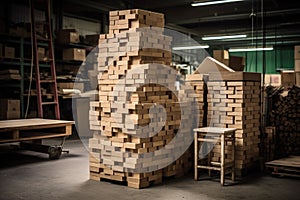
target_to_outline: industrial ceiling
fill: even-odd
[[[63,3],[64,12],[72,13],[77,16],[93,17],[100,18],[106,13],[111,10],[133,8],[137,8],[160,12],[165,14],[166,27],[172,29],[191,35],[196,40],[200,43],[204,43],[202,36],[219,35],[246,34],[247,38],[235,39],[229,39],[204,42],[215,48],[225,48],[244,45],[262,45],[263,40],[265,45],[293,45],[300,44],[300,7],[298,1],[290,0],[247,0],[236,2],[196,7],[191,6],[192,0],[112,0],[108,1],[94,0],[83,1],[77,0],[68,0]],[[70,3],[73,5],[71,8]]]

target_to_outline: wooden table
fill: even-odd
[[[20,144],[21,147],[26,149],[40,152],[49,154],[49,159],[58,159],[63,151],[69,152],[65,150],[62,150],[65,137],[72,134],[72,127],[73,121],[56,120],[35,118],[33,119],[26,119],[10,120],[6,120],[0,121],[0,143],[22,142]],[[51,138],[57,138],[59,137],[63,137],[63,141],[60,145],[50,146],[42,144],[42,139]],[[24,142],[29,141],[31,142]]]
[[[26,119],[10,120],[6,120],[0,121],[0,143],[19,142],[21,141],[32,140],[50,138],[68,136],[72,134],[72,127],[73,121],[56,120],[46,119],[35,118],[33,119]]]
[[[220,179],[221,185],[224,185],[225,177],[225,173],[231,173],[233,182],[235,179],[235,134],[236,128],[229,128],[207,127],[203,128],[198,128],[194,129],[194,145],[195,155],[194,159],[195,163],[194,174],[194,178],[197,182],[198,178],[198,169],[208,169],[210,174],[211,170],[215,170],[220,171],[221,176]],[[199,155],[199,147],[198,149],[199,143],[205,144],[205,142],[215,144],[219,142],[221,145],[221,162],[211,162],[210,155],[211,152],[208,152],[208,161],[207,165],[198,165]],[[229,140],[232,144],[232,157],[231,162],[225,163],[225,147]]]

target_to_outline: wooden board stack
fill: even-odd
[[[149,27],[156,27],[163,28],[164,26],[164,15],[160,13],[152,12],[144,10],[138,9],[131,9],[133,10],[128,10],[112,11],[109,13],[110,21],[109,29],[109,33],[116,34],[123,32],[126,32],[131,29]]]
[[[270,125],[276,127],[277,140],[276,147],[276,153],[275,157],[279,158],[284,157],[291,155],[300,155],[300,125],[299,121],[300,117],[300,87],[294,85],[294,86],[281,94],[281,92],[276,92],[276,88],[269,94],[275,93],[272,97],[272,106],[270,112]],[[281,90],[280,88],[277,90]]]
[[[255,162],[259,160],[260,126],[260,114],[261,110],[260,101],[260,74],[256,73],[237,72],[233,72],[221,73],[221,77],[217,75],[210,74],[209,78],[208,87],[208,125],[215,127],[237,128],[236,135],[236,156],[235,154],[237,174],[238,175],[242,176],[246,170],[252,167]],[[212,160],[218,162],[220,161],[219,145],[216,145],[213,151],[214,155]],[[225,160],[230,160],[231,153],[227,152]]]
[[[275,156],[275,151],[276,133],[276,127],[268,126],[269,127],[265,127],[265,130],[264,137],[262,137],[261,155],[264,155],[264,161],[270,161],[274,160]]]
[[[90,127],[95,136],[89,140],[90,156],[90,178],[96,180],[106,179],[124,182],[130,187],[141,188],[154,184],[161,183],[163,177],[181,174],[190,169],[192,165],[191,154],[186,153],[176,160],[180,156],[177,152],[185,152],[193,139],[190,118],[193,107],[188,103],[192,97],[185,91],[176,91],[174,85],[176,78],[176,70],[162,65],[171,65],[171,38],[162,34],[164,29],[154,28],[151,26],[164,27],[164,19],[162,14],[139,10],[126,10],[110,12],[110,34],[100,35],[99,45],[98,70],[99,101],[91,102],[90,117]],[[173,138],[178,138],[180,142],[173,144]],[[140,27],[148,27],[146,30]]]
[[[196,127],[202,127],[207,126],[207,83],[209,77],[210,76],[206,75],[195,73],[196,74],[191,74],[186,76],[185,84],[192,86],[195,92],[193,95],[194,98],[195,96],[195,100],[198,105],[197,106],[199,109],[199,115],[198,126]]]

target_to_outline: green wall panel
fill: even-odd
[[[286,47],[282,48],[270,51],[265,51],[266,65],[266,73],[269,74],[274,74],[279,73],[275,70],[278,69],[293,69],[294,67],[294,47]],[[244,71],[249,72],[258,72],[262,73],[263,61],[263,54],[262,50],[257,52],[238,52],[230,53],[230,55],[235,56],[241,56],[245,57],[245,67]]]

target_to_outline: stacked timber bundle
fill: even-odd
[[[190,85],[192,86],[195,93],[193,97],[194,97],[199,109],[199,115],[198,126],[196,127],[202,127],[207,126],[207,87],[208,75],[207,75],[196,73],[188,75],[186,77],[185,83]]]
[[[262,145],[260,151],[261,149],[261,155],[263,155],[264,159],[265,162],[274,160],[275,152],[276,134],[276,127],[268,126],[269,127],[265,127],[264,137],[262,137]]]
[[[282,93],[273,92],[277,94],[272,97],[272,107],[270,121],[270,125],[276,127],[276,134],[278,138],[276,146],[276,157],[284,157],[290,155],[300,155],[300,88],[294,85],[289,91]]]
[[[198,96],[204,95],[203,99],[207,99],[207,111],[203,111],[206,115],[207,112],[207,124],[204,126],[230,128],[237,128],[235,136],[236,136],[236,153],[235,158],[237,175],[242,176],[246,174],[248,169],[252,168],[259,159],[260,127],[260,115],[261,109],[260,100],[261,82],[260,74],[256,73],[236,72],[225,65],[208,56],[199,66],[194,75],[194,78],[192,85],[199,84],[201,89],[203,81],[200,76],[207,73],[207,95],[204,90],[198,89],[195,90]],[[216,144],[212,150],[212,156],[211,160],[214,162],[220,162],[220,145]],[[225,161],[231,161],[231,154],[230,149],[226,151]],[[198,75],[198,81],[196,76],[195,75]]]
[[[100,35],[98,63],[98,75],[99,101],[91,102],[90,117],[90,127],[93,132],[93,138],[89,140],[90,156],[90,178],[96,180],[106,179],[124,182],[130,187],[141,188],[154,184],[161,183],[164,176],[181,175],[192,167],[191,154],[187,151],[193,139],[192,132],[191,115],[193,108],[189,101],[194,98],[184,90],[177,91],[174,84],[176,80],[177,71],[168,66],[171,62],[171,38],[163,34],[164,18],[162,14],[139,10],[110,11],[110,34]],[[172,142],[177,137],[177,143]],[[140,27],[149,27],[144,30]],[[161,28],[151,28],[155,26]]]
[[[255,162],[259,160],[260,126],[260,114],[261,110],[260,103],[260,74],[256,73],[236,72],[222,72],[221,77],[210,74],[208,85],[208,125],[214,127],[237,128],[235,136],[236,136],[236,152],[235,159],[237,175],[242,176],[246,173],[248,169],[252,167]],[[214,157],[213,155],[212,161],[220,162],[220,145],[216,145],[213,150]],[[230,149],[226,154],[225,160],[231,160],[231,153]]]

